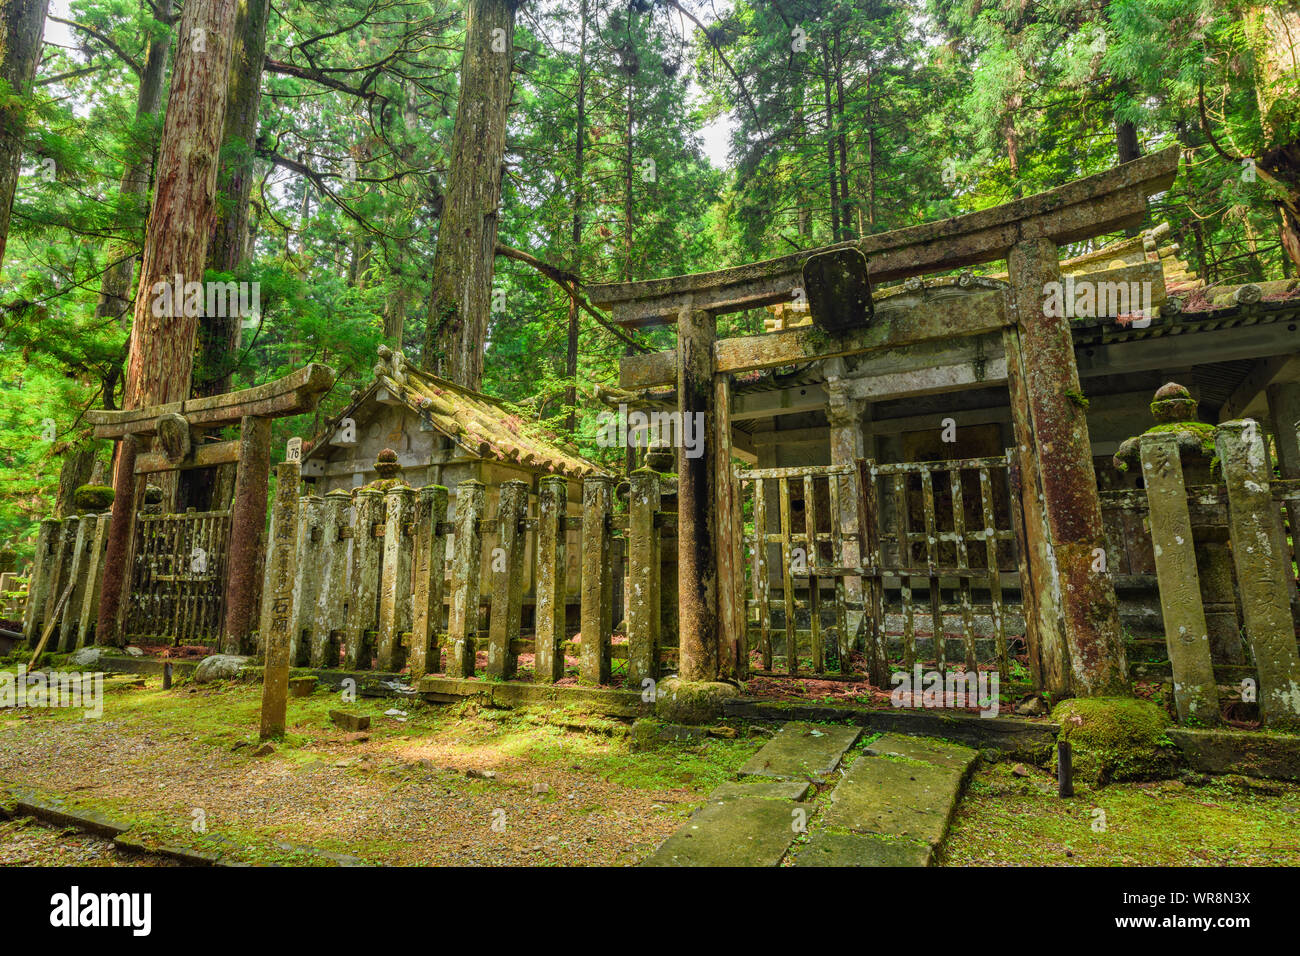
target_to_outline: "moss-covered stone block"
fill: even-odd
[[[693,682],[671,677],[659,682],[655,696],[655,716],[664,722],[683,724],[699,724],[712,723],[722,716],[725,701],[739,695],[739,689],[733,685],[720,682]]]
[[[1138,699],[1097,697],[1065,700],[1054,709],[1052,717],[1060,726],[1059,738],[1070,742],[1073,752],[1073,766],[1076,777],[1094,785],[1101,786],[1113,781],[1156,779],[1173,776],[1181,762],[1177,747],[1165,733],[1170,723],[1168,715],[1154,703]]]
[[[111,506],[114,498],[114,491],[112,487],[87,484],[76,488],[73,493],[73,503],[76,509],[82,512],[103,512]]]

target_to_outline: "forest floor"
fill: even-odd
[[[1243,777],[1188,774],[1178,780],[1120,783],[1094,788],[1076,782],[1076,795],[1066,800],[1058,797],[1055,773],[1027,765],[1003,762],[979,766],[960,802],[940,857],[945,865],[1148,866],[1300,866],[1300,784]]]
[[[775,726],[736,723],[736,738],[673,743],[645,752],[632,751],[626,723],[568,710],[492,710],[468,702],[451,706],[373,697],[346,704],[325,690],[290,702],[289,731],[273,751],[256,757],[261,685],[240,683],[160,687],[159,679],[133,676],[107,680],[102,718],[85,719],[78,710],[0,710],[0,785],[23,787],[133,823],[133,835],[146,846],[222,850],[232,859],[252,863],[322,863],[318,850],[387,865],[634,865],[646,857],[767,741]],[[1076,798],[1061,801],[1049,772],[1005,761],[977,768],[959,807],[939,860],[946,865],[1300,865],[1300,785],[1244,778],[1186,775],[1180,780],[1079,787]],[[159,858],[125,855],[104,839],[24,820],[0,822],[0,865],[158,865]],[[349,734],[330,723],[331,708],[371,717],[370,730]]]
[[[158,678],[107,681],[102,718],[86,720],[80,711],[21,709],[0,712],[0,785],[27,787],[130,822],[146,843],[209,850],[237,847],[236,858],[248,862],[321,862],[297,851],[315,849],[389,865],[631,865],[644,858],[767,740],[760,727],[755,734],[632,753],[625,723],[564,711],[490,710],[470,703],[440,706],[388,698],[341,703],[337,692],[290,700],[288,732],[272,753],[256,756],[261,687],[253,684],[181,685],[162,692]],[[370,730],[349,734],[329,722],[331,708],[371,716]],[[0,861],[45,851],[30,843],[30,853],[4,849]],[[0,844],[13,844],[17,831],[0,829]]]

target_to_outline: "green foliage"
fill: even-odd
[[[1172,190],[1151,201],[1151,221],[1169,220],[1183,257],[1212,283],[1285,275],[1274,201],[1289,185],[1271,163],[1300,139],[1295,71],[1270,70],[1263,8],[1234,0],[1048,0],[1032,5],[944,0],[742,0],[716,11],[689,0],[557,0],[517,11],[512,102],[497,239],[587,284],[659,277],[730,266],[984,208],[1107,168],[1118,160],[1118,129],[1130,129],[1143,153],[1178,142],[1188,157]],[[251,159],[250,254],[233,272],[209,272],[208,280],[258,283],[260,312],[245,319],[240,348],[193,372],[196,389],[230,375],[232,389],[261,384],[313,360],[333,365],[340,379],[315,414],[274,423],[276,459],[290,435],[313,436],[369,381],[377,345],[403,346],[413,362],[424,337],[465,28],[464,5],[445,0],[290,0],[271,9],[256,138],[223,144],[222,160]],[[150,38],[166,39],[174,28],[137,0],[73,0],[73,44],[47,44],[34,92],[18,104],[26,121],[23,165],[0,283],[0,459],[7,493],[0,500],[0,535],[15,534],[29,548],[35,520],[49,512],[62,452],[88,436],[82,410],[121,404],[131,320],[97,308],[103,278],[113,265],[139,259],[151,196],[122,190],[123,172],[157,155],[162,115],[137,112],[139,72]],[[598,387],[615,384],[626,345],[572,303],[567,290],[523,261],[497,256],[483,389],[507,400],[523,426],[619,468],[625,454],[597,444]],[[731,125],[730,166],[720,170],[702,152],[706,128],[724,119]],[[765,311],[723,316],[722,335],[760,332]],[[636,333],[649,348],[671,347],[671,328]],[[571,322],[577,334],[576,372],[567,369]],[[1065,251],[1082,253],[1110,236]]]

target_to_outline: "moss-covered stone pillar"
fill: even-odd
[[[368,634],[377,622],[377,600],[382,548],[381,540],[375,537],[375,528],[384,516],[384,496],[376,488],[364,487],[357,490],[355,500],[355,521],[352,546],[352,571],[347,630],[345,638],[345,655],[347,667],[354,670],[368,670],[371,665],[372,644]]]
[[[440,485],[428,485],[419,490],[416,503],[413,566],[414,580],[412,638],[408,660],[412,680],[440,669],[440,649],[445,583],[446,536],[439,529],[446,520],[449,496],[448,488]]]
[[[583,479],[583,498],[580,627],[581,631],[580,680],[590,684],[604,684],[610,681],[610,639],[613,622],[613,577],[611,563],[611,538],[609,522],[612,514],[613,480],[605,475]]]
[[[642,468],[633,472],[630,478],[629,505],[629,561],[630,593],[628,609],[628,682],[633,689],[640,688],[645,679],[657,679],[661,614],[660,609],[660,577],[659,530],[654,522],[661,500],[661,476],[649,468]]]
[[[1270,415],[1273,421],[1279,468],[1283,478],[1300,479],[1300,382],[1275,383],[1267,388],[1266,394]]]
[[[1216,447],[1227,490],[1231,541],[1248,641],[1251,646],[1260,683],[1258,699],[1263,722],[1274,729],[1300,730],[1300,664],[1285,574],[1290,573],[1290,562],[1282,536],[1278,511],[1272,500],[1269,478],[1271,466],[1260,428],[1252,419],[1221,424],[1216,434]]]
[[[536,605],[535,616],[535,681],[553,683],[564,677],[564,659],[563,644],[565,639],[567,582],[565,554],[568,481],[562,476],[550,475],[540,479],[538,501]]]
[[[1300,383],[1288,382],[1271,385],[1266,391],[1269,412],[1272,422],[1279,469],[1282,479],[1300,479]],[[1286,516],[1293,541],[1300,540],[1300,501],[1290,497],[1286,503]],[[1293,616],[1300,624],[1300,592],[1293,576],[1288,581]]]
[[[1140,440],[1140,460],[1149,508],[1149,516],[1167,648],[1171,665],[1176,707],[1180,722],[1199,724],[1219,723],[1219,703],[1201,594],[1191,523],[1188,510],[1177,436],[1169,432],[1143,435]]]
[[[272,563],[269,582],[271,607],[268,632],[264,637],[265,656],[260,735],[262,739],[282,736],[285,728],[291,628],[293,623],[293,593],[296,575],[296,556],[299,527],[299,509],[300,463],[284,462],[277,467],[277,486],[275,502],[275,534],[269,546],[267,560]]]
[[[856,468],[857,460],[864,456],[863,418],[867,402],[846,396],[842,387],[831,387],[827,413],[830,430],[830,464]],[[837,522],[842,541],[843,554],[834,559],[847,567],[857,567],[861,562],[859,543],[857,484],[852,477],[832,480],[838,481],[839,513],[830,517],[832,521]],[[844,577],[844,594],[847,602],[861,607],[863,600],[863,579],[858,575]],[[858,636],[855,646],[862,647],[861,628],[864,615],[862,610],[846,610],[845,623],[850,636]]]
[[[271,418],[248,416],[241,420],[239,455],[231,513],[228,568],[225,590],[225,615],[222,634],[222,648],[225,653],[237,654],[251,650],[251,634],[257,613],[255,597],[265,524],[270,467],[271,437]],[[110,538],[110,561],[113,546]]]
[[[720,678],[717,535],[718,524],[715,503],[718,448],[712,438],[715,432],[713,373],[716,324],[710,312],[683,310],[677,322],[677,391],[682,421],[682,434],[677,436],[678,502],[679,511],[678,542],[679,676],[686,681],[716,681]]]
[[[1050,561],[1055,567],[1039,568],[1035,580],[1054,574],[1058,578],[1064,643],[1069,663],[1068,686],[1047,689],[1085,696],[1124,694],[1130,691],[1113,582],[1107,574],[1095,570],[1095,552],[1106,544],[1086,418],[1086,401],[1080,389],[1069,319],[1045,307],[1053,283],[1061,283],[1057,247],[1045,238],[1018,242],[1007,257],[1012,299],[1018,327],[1025,391],[1049,541],[1046,553],[1031,550],[1030,562]]]
[[[478,627],[482,542],[479,524],[485,509],[485,487],[481,481],[470,479],[458,483],[455,507],[453,561],[448,618],[447,675],[453,678],[473,677],[475,672]]]
[[[1239,626],[1233,570],[1226,523],[1207,517],[1202,512],[1193,526],[1194,547],[1202,606],[1208,633],[1212,660],[1242,665],[1245,661]],[[1184,489],[1214,485],[1216,480],[1213,467],[1215,426],[1197,420],[1198,403],[1187,388],[1175,382],[1168,382],[1156,392],[1149,407],[1155,423],[1144,435],[1123,441],[1112,461],[1120,472],[1140,468],[1139,443],[1148,435],[1162,434],[1173,438],[1178,449]]]
[[[491,570],[492,586],[487,667],[487,676],[502,679],[514,678],[518,667],[514,643],[520,636],[524,575],[523,570],[526,541],[522,526],[527,514],[529,487],[525,481],[513,480],[504,482],[500,487],[497,512],[497,551],[492,555]]]
[[[57,518],[45,518],[40,521],[35,550],[29,572],[27,599],[23,620],[23,630],[31,647],[36,647],[43,626],[45,601],[49,586],[52,559],[50,553],[60,525]]]
[[[415,501],[415,491],[408,486],[397,486],[386,491],[382,575],[379,604],[377,647],[377,666],[380,671],[399,672],[405,667],[406,654],[400,635],[410,627],[412,593],[411,559],[413,550],[411,532]]]

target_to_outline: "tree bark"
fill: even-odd
[[[3,264],[13,202],[22,161],[22,145],[25,129],[25,104],[16,98],[27,98],[30,93],[40,55],[48,0],[0,0],[0,78],[7,86],[12,99],[0,103],[0,265]]]
[[[114,319],[125,327],[127,314],[131,307],[131,284],[134,271],[134,242],[114,242],[107,247],[108,268],[103,277],[95,311],[95,320]],[[157,113],[161,106],[171,36],[170,32],[163,34],[152,34],[147,46],[137,94],[136,120]],[[148,190],[154,168],[155,152],[151,148],[148,153],[131,157],[124,169],[119,188],[122,197],[142,197]],[[105,394],[106,406],[111,399],[111,394]]]
[[[1300,9],[1261,5],[1255,9],[1253,17],[1259,50],[1256,60],[1256,92],[1266,145],[1257,168],[1281,186],[1285,194],[1274,201],[1280,217],[1280,239],[1284,252],[1295,268],[1300,269],[1300,142],[1292,136],[1295,99],[1300,83]]]
[[[192,282],[202,283],[216,194],[217,169],[228,93],[228,77],[237,0],[191,0],[184,9],[176,39],[176,60],[163,128],[156,182],[144,247],[128,357],[123,408],[132,409],[189,398],[199,316],[186,314],[185,302],[167,302],[161,289]],[[161,475],[165,503],[175,503],[176,472]],[[120,455],[114,483],[119,494],[130,493],[131,477],[123,474]]]
[[[85,440],[70,447],[65,453],[60,471],[55,510],[56,517],[63,518],[75,513],[73,495],[77,488],[89,483],[95,465],[96,449],[94,440]]]
[[[831,58],[829,47],[823,44],[823,68],[827,166],[827,177],[829,188],[831,227],[831,236],[832,242],[838,241],[840,234],[840,211],[834,123],[832,99]]]
[[[1115,126],[1116,144],[1119,163],[1123,164],[1140,158],[1141,154],[1135,124],[1131,122],[1124,122],[1116,121]]]
[[[186,315],[184,308],[152,307],[162,297],[154,292],[155,285],[171,284],[178,275],[182,283],[202,282],[216,194],[217,169],[228,93],[227,77],[237,2],[233,0],[191,0],[185,7],[178,34],[176,62],[162,136],[157,181],[150,215],[135,306],[124,407],[134,408],[188,398],[198,317]]]
[[[449,167],[450,171],[433,266],[431,306],[421,364],[458,384],[476,389],[481,385],[484,347],[488,323],[507,121],[512,89],[513,36],[516,0],[468,0],[466,40],[460,70],[460,91]]]
[[[248,248],[249,200],[254,174],[254,142],[256,138],[270,0],[242,0],[238,4],[232,36],[238,38],[230,55],[227,98],[217,179],[218,195],[206,258],[206,269],[229,274],[245,260]],[[205,316],[200,320],[198,371],[194,388],[196,398],[228,392],[241,343],[241,315]]]
[[[834,36],[834,57],[837,125],[838,123],[837,140],[839,159],[840,203],[841,207],[841,231],[840,240],[846,241],[852,238],[850,219],[853,214],[853,208],[856,204],[850,197],[849,188],[848,155],[844,99],[843,62],[840,46],[840,35],[838,29]],[[860,224],[860,211],[858,217]]]
[[[586,113],[585,97],[586,92],[587,0],[580,0],[580,33],[578,67],[578,87],[576,97],[576,115],[571,242],[570,269],[575,276],[581,275],[582,206],[584,190],[585,161]],[[576,428],[576,406],[577,398],[576,381],[578,361],[579,319],[580,312],[577,295],[570,296],[567,326],[566,359],[566,377],[571,381],[565,392],[565,403],[568,408],[567,431],[572,435]]]

